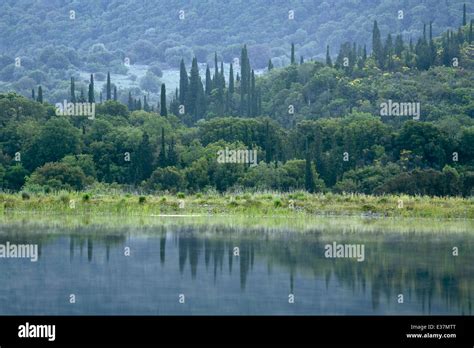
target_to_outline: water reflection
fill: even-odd
[[[39,244],[40,255],[37,264],[22,260],[0,259],[0,314],[465,314],[472,315],[472,292],[474,280],[474,237],[468,234],[366,233],[335,233],[316,228],[308,232],[259,228],[255,229],[218,226],[165,226],[107,229],[91,225],[50,232],[47,226],[21,226],[14,224],[3,224],[0,230],[0,242]],[[324,246],[334,241],[341,243],[357,243],[365,245],[366,256],[363,262],[345,258],[329,259],[324,257]],[[78,293],[79,303],[72,307],[62,298],[72,292]],[[186,293],[189,300],[185,306],[179,305],[176,299],[177,293]],[[453,245],[460,247],[459,256],[452,256]],[[288,296],[295,293],[295,304],[288,305]],[[396,302],[399,294],[404,296],[404,304]],[[123,254],[126,247],[131,249],[130,257]]]

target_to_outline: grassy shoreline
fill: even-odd
[[[468,219],[474,219],[474,198],[413,196],[401,195],[374,196],[355,194],[310,194],[305,192],[285,193],[255,193],[227,194],[163,195],[107,194],[73,193],[59,192],[61,193],[34,195],[0,193],[0,214],[20,212],[71,215],[91,214],[96,215],[145,216],[182,215],[216,216],[256,216],[265,217],[356,216],[402,218]]]

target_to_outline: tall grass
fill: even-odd
[[[115,193],[102,194],[78,192],[59,192],[48,194],[31,194],[27,197],[20,193],[0,193],[0,212],[23,211],[43,212],[50,214],[81,214],[85,213],[100,214],[149,215],[184,214],[217,215],[277,216],[314,215],[344,216],[361,215],[371,217],[414,217],[452,219],[474,219],[474,198],[395,195],[374,196],[361,194],[341,194],[325,193],[311,194],[302,191],[289,193],[267,192],[245,192],[222,194],[214,193],[200,193],[192,195],[146,195]]]

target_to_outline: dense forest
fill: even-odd
[[[338,52],[330,44],[323,47],[327,55],[322,59],[305,59],[295,44],[287,45],[289,61],[286,67],[276,67],[272,59],[266,59],[268,73],[256,77],[248,45],[239,46],[238,62],[225,71],[221,53],[213,53],[213,59],[204,76],[200,76],[197,58],[193,58],[190,67],[185,58],[181,58],[179,88],[166,94],[166,86],[161,84],[161,103],[151,106],[145,96],[138,98],[130,93],[126,104],[117,100],[117,90],[108,76],[105,91],[95,91],[93,74],[86,89],[77,90],[73,78],[68,83],[69,102],[96,102],[95,118],[57,116],[55,105],[47,103],[41,86],[33,89],[29,99],[13,93],[0,94],[0,185],[5,191],[48,192],[52,190],[106,190],[110,188],[147,192],[168,191],[238,190],[243,189],[288,191],[302,189],[312,192],[357,192],[371,194],[398,193],[437,195],[472,195],[474,186],[474,58],[473,25],[463,5],[456,20],[460,27],[434,36],[434,22],[421,25],[420,35],[407,41],[401,33],[381,33],[381,20],[372,22],[371,43],[356,40],[341,43]],[[225,148],[257,150],[258,165],[217,162],[217,153]],[[419,105],[419,114],[382,114],[382,105],[393,102]]]
[[[370,40],[373,20],[378,20],[380,31],[384,37],[389,33],[398,33],[407,42],[422,35],[422,23],[433,23],[433,34],[437,36],[449,29],[456,29],[462,14],[463,0],[370,0],[331,0],[321,1],[302,0],[193,1],[141,0],[138,5],[134,0],[89,0],[81,1],[59,0],[38,1],[28,0],[2,0],[0,6],[0,92],[15,91],[27,97],[31,88],[39,84],[47,91],[46,100],[53,103],[63,101],[69,78],[74,75],[78,90],[87,88],[85,73],[94,73],[97,82],[104,82],[107,71],[125,76],[127,81],[118,92],[118,99],[126,104],[129,90],[135,97],[149,92],[155,101],[162,73],[165,69],[177,69],[182,58],[188,67],[195,56],[199,63],[213,65],[215,51],[219,60],[229,63],[240,57],[241,45],[246,42],[250,61],[254,69],[265,69],[270,58],[274,67],[284,67],[290,63],[289,43],[294,43],[297,59],[324,59],[327,45],[336,49],[346,41],[366,43],[368,51],[372,49]],[[134,68],[138,63],[148,66],[146,77],[136,73]],[[468,7],[467,16],[472,16],[473,7]]]

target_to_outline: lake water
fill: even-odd
[[[426,231],[428,225],[436,226],[436,222],[422,222],[423,232],[411,227],[397,231],[397,221],[389,231],[375,226],[366,228],[349,220],[330,228],[322,222],[305,223],[303,229],[290,221],[283,225],[272,227],[264,221],[257,225],[240,226],[237,222],[194,222],[190,219],[170,218],[149,223],[139,219],[122,224],[116,220],[97,223],[92,220],[71,222],[52,218],[36,223],[36,219],[24,217],[20,219],[0,219],[0,243],[35,244],[39,246],[38,262],[16,258],[0,258],[0,315],[114,314],[123,315],[186,315],[295,314],[302,315],[457,314],[471,315],[474,285],[474,234],[466,224],[458,231]],[[326,245],[352,244],[364,247],[363,262],[353,258],[325,258]],[[453,256],[453,247],[458,247],[458,256]]]

